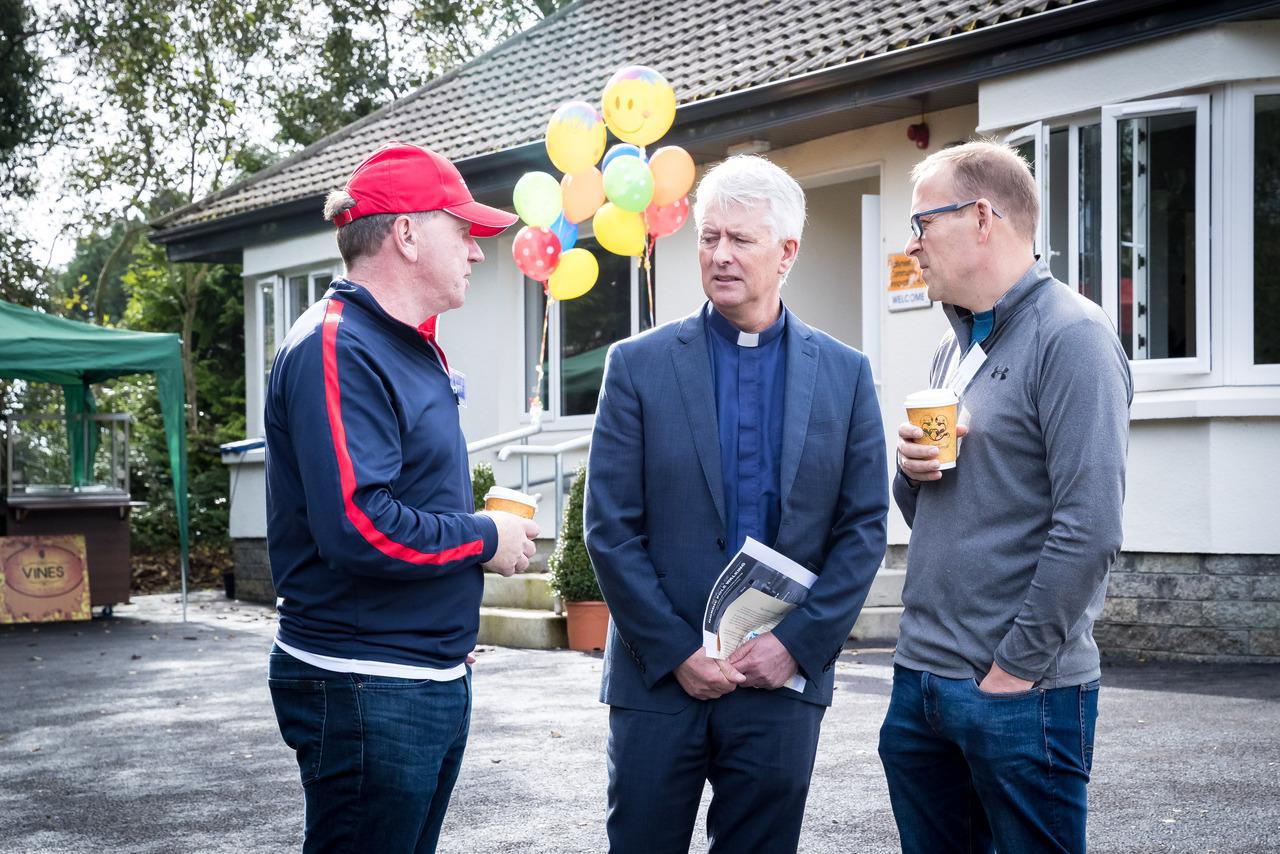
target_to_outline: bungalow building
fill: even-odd
[[[1045,203],[1038,244],[1057,276],[1106,309],[1131,360],[1135,381],[1124,543],[1097,638],[1108,654],[1280,661],[1280,516],[1265,492],[1272,450],[1280,446],[1280,1],[1214,0],[1174,3],[1145,0],[798,0],[788,4],[730,0],[578,0],[520,35],[267,170],[156,221],[153,235],[175,260],[241,263],[246,311],[247,445],[225,456],[231,468],[232,532],[244,570],[263,565],[265,513],[262,462],[262,392],[274,349],[294,318],[342,271],[331,229],[320,217],[322,201],[372,149],[392,138],[432,146],[457,162],[477,199],[509,207],[514,183],[524,171],[550,168],[541,139],[555,107],[571,99],[597,100],[611,72],[627,64],[647,64],[665,74],[680,99],[675,125],[662,141],[689,149],[701,170],[738,151],[758,151],[788,169],[807,190],[809,214],[802,250],[783,297],[799,315],[867,354],[874,368],[890,448],[905,395],[925,385],[930,354],[946,325],[942,313],[891,271],[909,235],[910,169],[933,150],[983,134],[1020,145],[1035,168]],[[515,269],[510,234],[485,245],[490,258],[475,271],[467,307],[444,318],[440,335],[452,362],[468,373],[471,399],[460,419],[470,440],[522,430],[534,448],[568,443],[590,431],[606,346],[651,323],[646,273],[633,261],[601,252],[601,281],[585,298],[556,305],[550,314],[545,416],[532,427],[529,407],[545,313],[542,290]],[[692,226],[657,243],[651,312],[659,324],[686,315],[702,303]],[[909,529],[892,510],[884,590],[900,583]],[[546,480],[561,455],[532,457],[532,480]],[[520,483],[516,456],[499,465],[499,482]],[[893,593],[875,604],[893,618]]]

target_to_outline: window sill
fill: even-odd
[[[1131,410],[1131,421],[1173,419],[1228,417],[1280,417],[1280,386],[1228,386],[1206,388],[1136,392]]]

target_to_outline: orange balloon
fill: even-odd
[[[602,173],[594,166],[574,174],[565,174],[561,181],[564,217],[571,223],[577,224],[591,218],[606,200]]]
[[[665,146],[654,152],[649,162],[649,167],[654,179],[654,191],[651,204],[664,207],[686,196],[693,185],[696,171],[693,159],[686,151],[678,146]]]

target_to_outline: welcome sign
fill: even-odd
[[[0,586],[0,623],[25,623],[91,619],[91,609],[84,535],[57,535],[50,536],[0,537],[0,570],[3,574],[3,582]]]

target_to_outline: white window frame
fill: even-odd
[[[263,286],[272,285],[273,331],[275,347],[279,348],[289,331],[289,279],[305,275],[307,280],[308,307],[323,296],[324,291],[317,287],[316,280],[321,277],[333,278],[337,273],[335,266],[314,266],[255,276],[249,279],[253,305],[246,307],[247,334],[246,339],[246,405],[251,409],[246,414],[246,427],[251,433],[255,425],[259,434],[266,428],[263,422],[268,365],[266,358],[266,329],[264,321],[264,309]]]
[[[1178,112],[1194,112],[1196,123],[1196,295],[1196,357],[1129,360],[1137,389],[1176,388],[1207,384],[1214,363],[1213,350],[1220,345],[1221,334],[1213,334],[1211,308],[1215,288],[1221,277],[1214,275],[1215,260],[1223,253],[1213,251],[1212,234],[1221,218],[1213,214],[1221,208],[1211,194],[1211,188],[1221,189],[1221,181],[1211,179],[1221,160],[1212,156],[1211,132],[1222,127],[1221,120],[1213,121],[1210,94],[1190,94],[1176,97],[1130,102],[1102,107],[1102,248],[1103,263],[1102,290],[1103,307],[1118,331],[1121,327],[1119,306],[1118,167],[1117,125],[1120,120],[1153,116]]]
[[[542,420],[547,426],[565,430],[591,429],[594,425],[595,414],[562,415],[560,346],[561,342],[561,315],[559,301],[550,315],[547,333],[547,351],[546,366],[548,390],[548,400],[543,401],[544,409]],[[638,258],[632,258],[630,262],[630,318],[629,335],[636,335],[641,328],[639,288],[643,281]],[[521,423],[530,423],[531,419],[528,403],[532,389],[523,387],[523,379],[519,404]],[[528,327],[523,316],[524,304],[522,299],[521,315],[522,345],[522,356],[540,343],[540,330],[538,341],[531,342],[526,338]],[[517,289],[531,286],[526,284],[524,274],[516,269]],[[593,236],[584,229],[578,240],[588,239]]]
[[[1049,181],[1050,177],[1049,150],[1049,140],[1050,126],[1047,122],[1037,121],[1017,129],[1006,136],[1004,142],[1011,146],[1018,146],[1027,142],[1033,142],[1034,160],[1032,165],[1042,204],[1035,239],[1035,252],[1048,262],[1049,208]]]
[[[291,324],[288,319],[292,313],[290,280],[302,276],[306,277],[307,304],[296,313],[300,315],[323,295],[323,291],[317,291],[316,279],[322,277],[332,279],[335,271],[332,267],[309,268],[297,269],[277,274],[277,288],[275,292],[275,327],[277,347],[287,335]]]
[[[1231,131],[1223,151],[1227,159],[1225,180],[1230,192],[1231,203],[1225,210],[1224,235],[1227,241],[1224,253],[1224,276],[1235,286],[1226,290],[1227,303],[1224,312],[1233,333],[1226,345],[1227,376],[1230,383],[1238,385],[1280,385],[1280,364],[1254,364],[1254,133],[1255,99],[1260,96],[1280,95],[1280,79],[1229,85],[1226,97],[1226,121]]]

